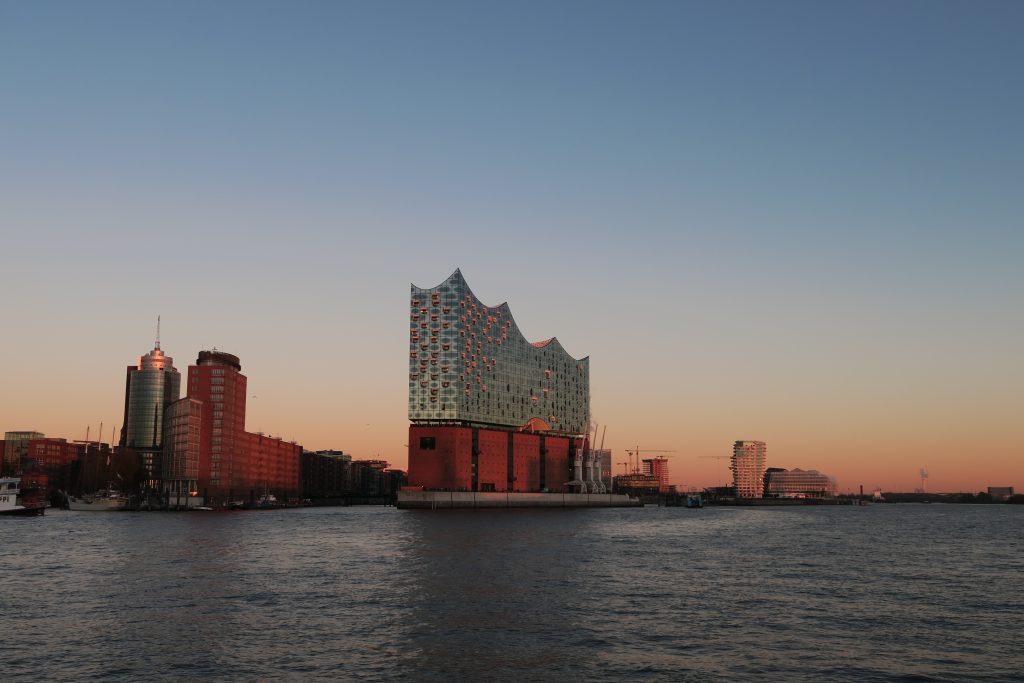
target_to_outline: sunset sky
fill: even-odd
[[[927,466],[930,490],[979,490],[992,484],[1024,488],[1024,49],[1021,2],[20,2],[0,0],[0,431],[32,429],[74,440],[121,423],[125,367],[153,347],[157,314],[162,316],[162,346],[183,373],[201,349],[216,347],[239,356],[251,390],[246,428],[406,466],[409,283],[433,287],[458,268],[486,304],[506,302],[529,339],[557,336],[573,356],[590,356],[593,415],[621,463],[625,448],[670,449],[672,482],[698,487],[729,482],[727,459],[737,438],[767,441],[769,466],[814,468],[836,477],[840,489],[914,489]]]

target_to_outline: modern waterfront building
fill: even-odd
[[[738,498],[762,498],[764,489],[764,478],[766,454],[766,443],[761,441],[735,441],[730,469],[732,470],[735,491]]]
[[[180,373],[174,368],[173,359],[160,350],[159,327],[154,350],[140,357],[136,366],[127,366],[124,414],[120,445],[134,450],[139,457],[145,480],[148,486],[157,488],[162,472],[161,456],[164,430],[163,426],[164,412],[168,406],[180,398]]]
[[[165,414],[167,440],[164,490],[172,501],[186,496],[203,504],[220,504],[230,501],[254,502],[263,495],[272,494],[280,500],[298,497],[300,492],[300,464],[301,446],[259,433],[245,432],[247,378],[242,373],[238,356],[216,350],[200,351],[196,364],[188,368],[187,397],[170,405]]]
[[[188,368],[187,396],[201,403],[200,459],[198,477],[210,490],[210,495],[225,495],[231,498],[247,494],[244,478],[244,446],[241,435],[244,430],[247,390],[247,377],[242,374],[240,361],[237,356],[216,350],[199,352],[196,364]]]
[[[358,497],[371,498],[391,497],[407,482],[406,473],[400,470],[392,469],[386,460],[372,459],[370,460],[356,460],[351,463],[353,494]]]
[[[835,496],[836,490],[836,484],[833,479],[815,470],[769,468],[765,475],[764,484],[764,491],[765,497],[783,498],[822,498]]]
[[[668,459],[662,455],[654,458],[642,459],[642,470],[644,474],[654,476],[659,481],[659,492],[663,494],[669,492],[669,474]]]
[[[766,467],[764,474],[764,484],[763,497],[769,497],[768,488],[769,482],[771,478],[775,473],[780,472],[784,472],[787,470],[785,468],[773,467]]]
[[[532,422],[538,431],[576,435],[587,432],[589,412],[589,358],[575,359],[566,352],[556,338],[531,343],[522,335],[506,303],[493,307],[486,306],[475,297],[460,272],[456,270],[446,281],[431,289],[411,288],[409,383],[409,419],[416,423],[444,422],[517,429]]]
[[[165,410],[163,424],[163,452],[162,463],[163,487],[170,507],[194,507],[206,504],[199,496],[199,477],[200,439],[202,419],[202,402],[191,398],[183,398],[169,405]]]
[[[339,499],[352,491],[352,456],[341,451],[331,450],[322,450],[314,452],[304,451],[301,455],[300,463],[303,497],[313,499]]]
[[[597,492],[604,489],[590,455],[584,456],[589,426],[589,358],[573,358],[555,338],[531,343],[522,335],[506,303],[488,307],[474,295],[458,269],[449,278],[431,289],[411,285],[409,355],[409,484],[426,490],[480,492]]]

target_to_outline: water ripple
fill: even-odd
[[[8,679],[200,680],[537,681],[727,681],[759,679],[805,681],[1020,681],[1024,575],[1023,509],[1015,506],[884,506],[865,508],[559,510],[402,512],[384,508],[309,509],[268,513],[95,514],[54,511],[33,520],[0,520],[0,540],[19,551],[2,555],[0,603],[7,625],[0,644]]]

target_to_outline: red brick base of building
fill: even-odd
[[[422,486],[426,490],[500,492],[569,492],[574,450],[583,446],[583,438],[453,425],[426,425],[412,424],[409,431],[409,486]]]

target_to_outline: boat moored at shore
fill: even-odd
[[[43,515],[45,511],[45,503],[33,497],[30,501],[27,496],[20,496],[20,478],[12,477],[0,478],[0,515],[24,515],[28,516]]]

